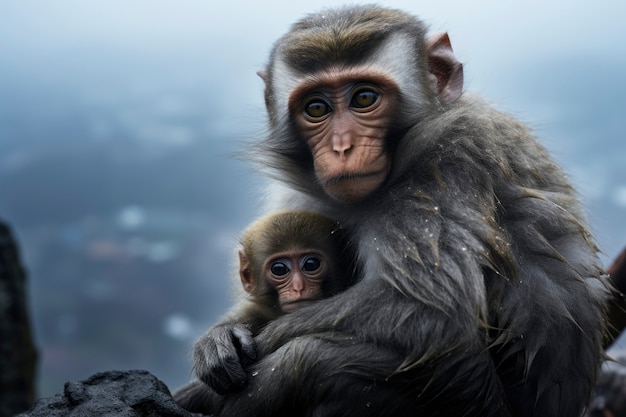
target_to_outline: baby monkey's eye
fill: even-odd
[[[270,271],[274,276],[278,277],[282,277],[289,274],[290,270],[289,266],[285,263],[281,261],[277,261],[272,263],[270,267]]]
[[[312,255],[311,255],[304,258],[301,266],[302,270],[308,273],[314,273],[318,271],[321,267],[322,265],[322,261],[319,257]]]

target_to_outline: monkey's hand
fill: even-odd
[[[247,375],[243,367],[255,361],[257,357],[257,351],[255,342],[249,326],[239,323],[222,323],[212,327],[193,345],[193,366],[196,376],[219,394],[238,391],[242,389],[247,383]]]

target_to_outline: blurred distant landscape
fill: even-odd
[[[0,88],[0,218],[11,225],[19,242],[28,273],[36,338],[40,352],[40,396],[58,393],[66,379],[81,379],[99,370],[146,368],[175,388],[190,379],[190,365],[187,354],[194,338],[232,304],[230,272],[239,231],[253,218],[260,197],[259,184],[246,166],[232,155],[242,149],[243,134],[225,133],[211,121],[211,106],[193,91],[165,91],[156,85],[136,93],[127,103],[109,102],[103,97],[86,97],[90,80],[67,80],[65,85],[15,85],[10,82],[20,78],[20,74],[7,74],[5,67]]]
[[[243,141],[263,134],[262,84],[253,74],[258,67],[237,67],[223,57],[208,58],[193,48],[108,48],[98,44],[67,49],[59,58],[50,49],[24,51],[0,36],[0,219],[13,227],[28,274],[32,317],[39,353],[39,396],[49,396],[62,390],[64,381],[82,379],[98,371],[114,369],[148,369],[173,389],[191,378],[188,354],[192,341],[232,305],[232,262],[238,234],[259,212],[262,181],[245,163],[232,156],[243,148]],[[535,127],[537,134],[564,167],[580,191],[606,264],[626,245],[626,85],[626,55],[608,52],[597,57],[564,55],[518,65],[501,62],[480,79],[480,58],[467,63],[468,87],[514,109],[514,114]],[[242,120],[242,114],[251,115],[253,120]]]

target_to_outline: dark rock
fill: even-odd
[[[191,413],[179,407],[174,401],[166,385],[149,372],[140,370],[131,371],[109,371],[96,374],[83,381],[65,383],[64,392],[53,397],[40,399],[30,411],[20,414],[19,417],[59,417],[63,416],[74,417],[102,416],[107,417],[156,417],[160,416],[175,417],[185,417],[200,416],[200,414]]]
[[[31,407],[34,400],[34,385],[36,358],[37,354],[33,342],[28,311],[26,275],[20,259],[17,245],[8,227],[0,221],[0,417],[12,416]]]
[[[626,417],[626,352],[621,351],[609,354],[613,359],[607,360],[603,366],[598,380],[594,389],[593,395],[584,417],[605,417],[609,416],[616,417]]]
[[[626,247],[622,251],[607,270],[610,277],[617,290],[617,292],[609,305],[609,320],[610,324],[609,329],[610,333],[610,337],[606,345],[610,345],[617,338],[618,338],[626,326]]]

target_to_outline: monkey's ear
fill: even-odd
[[[257,70],[257,74],[266,84],[267,82],[267,71],[265,70],[259,70],[258,72]]]
[[[251,292],[254,288],[255,283],[252,274],[250,267],[250,263],[248,258],[243,251],[240,250],[238,253],[239,255],[239,259],[240,263],[239,272],[240,277],[243,287],[246,292]]]
[[[455,57],[452,49],[449,37],[447,33],[441,33],[430,36],[426,41],[426,49],[430,71],[436,79],[437,87],[440,98],[445,103],[453,102],[460,97],[463,87],[463,66]]]

